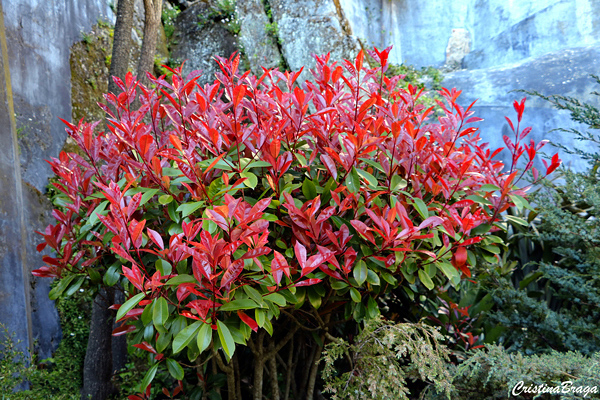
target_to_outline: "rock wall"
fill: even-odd
[[[522,61],[530,57],[537,57],[560,49],[592,45],[600,42],[600,3],[596,0],[532,0],[517,2],[502,0],[465,0],[457,1],[435,0],[421,1],[399,0],[339,0],[353,33],[370,45],[385,47],[390,44],[394,45],[394,62],[403,62],[420,67],[429,65],[440,67],[445,64],[447,45],[454,29],[464,29],[470,33],[472,40],[472,48],[463,65],[468,69],[488,68]]]
[[[71,82],[69,55],[71,44],[82,39],[82,32],[87,32],[100,19],[114,19],[108,0],[3,0],[2,5],[5,26],[1,33],[5,34],[7,47],[5,67],[9,67],[14,115],[16,121],[15,136],[15,155],[20,161],[13,168],[4,163],[0,167],[0,175],[15,177],[14,185],[3,186],[1,204],[13,204],[20,211],[13,214],[2,214],[0,234],[12,242],[9,247],[0,247],[0,282],[2,282],[0,301],[0,322],[7,324],[29,348],[36,342],[40,359],[49,357],[58,344],[60,333],[57,313],[48,297],[49,279],[36,279],[30,275],[30,271],[42,265],[41,258],[34,246],[41,241],[33,231],[45,228],[51,208],[43,194],[52,172],[44,160],[57,156],[65,142],[66,134],[59,117],[69,119],[71,115]],[[10,125],[2,123],[2,138],[10,138]],[[9,147],[3,145],[1,150],[3,157],[10,157]],[[21,251],[21,256],[14,258],[11,251]],[[14,234],[23,228],[23,236]]]

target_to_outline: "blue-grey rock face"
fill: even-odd
[[[512,102],[527,97],[526,105],[521,127],[533,126],[531,138],[538,142],[545,139],[562,144],[569,148],[584,148],[589,151],[589,143],[575,141],[571,135],[553,130],[557,128],[571,129],[585,129],[571,120],[568,112],[555,110],[548,102],[541,99],[512,91],[522,89],[548,95],[558,94],[575,97],[583,101],[597,101],[599,97],[589,94],[600,89],[589,74],[596,73],[596,67],[600,62],[600,46],[568,49],[553,53],[521,63],[501,68],[457,71],[446,76],[443,86],[463,89],[459,103],[466,106],[477,100],[473,109],[476,115],[485,120],[474,125],[480,128],[482,137],[492,148],[505,147],[502,135],[510,135],[510,129],[503,116],[507,116],[516,122],[516,113],[512,106]],[[589,166],[578,158],[563,153],[559,154],[567,166],[582,172]],[[556,151],[550,145],[543,149],[548,153]],[[504,157],[505,165],[510,161]]]
[[[42,192],[51,173],[49,166],[44,160],[57,155],[63,146],[66,136],[63,124],[57,118],[70,119],[71,115],[69,53],[71,45],[82,38],[82,32],[88,31],[100,19],[114,19],[108,0],[12,0],[3,2],[3,6],[11,75],[19,135],[21,164],[23,179]]]
[[[393,43],[395,50],[391,62],[404,62],[417,66],[441,66],[445,63],[447,45],[453,29],[465,29],[472,35],[472,52],[464,59],[464,66],[470,69],[493,67],[522,61],[530,57],[536,57],[565,48],[592,45],[600,42],[600,2],[596,0],[531,0],[518,2],[502,0],[458,0],[454,1],[440,0],[417,1],[403,0],[339,0],[355,36],[365,40],[369,44],[384,48]]]
[[[35,279],[30,274],[31,270],[42,267],[41,256],[34,247],[42,240],[32,231],[42,230],[49,222],[50,205],[43,195],[48,178],[52,175],[49,165],[43,160],[57,157],[65,142],[66,136],[63,125],[58,118],[71,119],[71,79],[69,63],[69,55],[71,44],[82,39],[82,32],[88,31],[99,19],[115,21],[108,0],[11,0],[2,2],[16,125],[18,144],[16,157],[20,157],[21,194],[4,187],[2,202],[12,202],[23,214],[21,220],[4,215],[0,216],[0,224],[6,232],[20,232],[20,226],[25,226],[24,237],[12,235],[10,239],[11,246],[24,252],[20,258],[13,257],[5,247],[0,246],[0,254],[2,278],[11,277],[2,288],[0,307],[0,322],[7,323],[9,328],[17,333],[25,346],[31,346],[30,338],[37,342],[40,359],[49,357],[58,343],[60,332],[57,313],[48,297],[50,279]],[[9,135],[9,129],[3,124],[2,135]],[[4,156],[8,149],[4,146],[0,150]],[[3,167],[1,173],[6,174],[11,172]]]

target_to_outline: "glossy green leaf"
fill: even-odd
[[[159,204],[164,205],[166,205],[172,202],[173,201],[173,197],[170,195],[167,194],[159,196],[158,200]]]
[[[371,187],[373,188],[378,186],[378,182],[376,178],[371,174],[368,172],[363,170],[357,169],[357,173],[368,182]]]
[[[219,311],[232,311],[248,309],[254,309],[260,307],[253,300],[249,299],[238,299],[228,302],[219,307]]]
[[[103,201],[93,210],[87,222],[90,226],[93,226],[99,221],[98,214],[105,216],[109,213],[106,210],[107,205],[108,207],[109,201]]]
[[[160,297],[153,302],[155,302],[153,310],[153,321],[154,325],[159,332],[164,332],[164,325],[168,318],[169,314],[168,309],[168,305],[167,301],[164,297]]]
[[[264,299],[272,302],[282,307],[286,306],[286,301],[284,297],[280,294],[278,293],[272,293],[264,297]]]
[[[418,272],[418,275],[420,280],[427,289],[431,290],[434,288],[434,284],[430,277],[429,277],[425,271],[420,269]]]
[[[180,274],[170,279],[165,283],[168,285],[179,285],[183,283],[191,283],[196,282],[196,280],[194,276],[187,274]],[[179,266],[178,264],[178,268],[179,270]]]
[[[162,353],[171,343],[172,339],[172,334],[170,333],[160,333],[156,342],[156,349],[158,353]]]
[[[112,286],[116,284],[119,280],[121,276],[119,272],[119,270],[120,264],[114,263],[116,264],[111,265],[104,274],[103,279],[104,284],[108,286]]]
[[[204,201],[198,201],[200,202],[185,203],[180,205],[176,210],[177,212],[181,212],[182,218],[184,218],[191,214],[204,205]]]
[[[311,200],[317,197],[317,194],[316,187],[313,181],[307,178],[305,178],[303,183],[302,186],[302,193],[303,193],[307,200]]]
[[[173,341],[173,354],[177,354],[187,346],[198,333],[202,325],[207,325],[200,321],[196,321],[179,332],[175,337]]]
[[[345,182],[345,185],[351,193],[358,193],[360,188],[360,178],[357,171],[355,167],[352,167],[352,170],[347,174]]]
[[[398,175],[393,175],[391,181],[391,189],[392,191],[396,191],[404,189],[408,184],[406,180],[400,176]]]
[[[53,300],[57,299],[67,288],[71,283],[77,276],[78,275],[70,275],[58,281],[58,284],[55,285],[49,293],[49,297],[52,301]]]
[[[376,273],[376,272],[370,269],[367,269],[367,276],[366,280],[369,284],[373,285],[378,286],[380,285],[380,281],[379,277]]]
[[[361,296],[360,292],[355,288],[351,287],[353,288],[350,288],[350,292],[351,298],[354,302],[359,303],[360,303],[362,299]]]
[[[166,361],[167,367],[170,374],[174,379],[179,380],[183,380],[184,376],[184,371],[182,367],[180,366],[178,362],[170,358],[167,358]]]
[[[145,293],[139,293],[131,298],[121,305],[117,312],[117,314],[116,319],[119,320],[135,307],[136,307],[141,300],[145,297]]]
[[[202,323],[202,325],[199,330],[197,338],[197,346],[200,353],[201,353],[208,348],[212,340],[212,329],[210,324],[206,323]]]
[[[258,183],[258,179],[254,173],[247,171],[243,171],[245,172],[240,173],[240,176],[247,179],[244,181],[244,185],[250,188],[254,189]]]
[[[165,276],[170,275],[172,271],[172,267],[170,263],[162,259],[158,259],[155,264],[156,269],[161,273],[161,276]]]
[[[217,330],[220,341],[227,356],[230,358],[232,357],[235,351],[235,343],[231,334],[227,326],[221,321],[217,321]]]
[[[522,218],[510,215],[505,215],[504,218],[510,222],[514,224],[524,226],[528,226],[528,222]]]
[[[139,391],[143,393],[145,392],[148,385],[150,385],[156,374],[159,364],[157,363],[152,366],[147,372],[144,377],[140,385],[140,387]]]
[[[353,275],[357,282],[359,286],[363,284],[367,278],[368,274],[367,270],[367,266],[364,260],[361,259],[361,260],[357,262],[355,266],[353,271]]]
[[[413,198],[415,207],[417,211],[423,219],[427,219],[429,217],[429,213],[428,208],[424,201],[422,199],[418,198]]]

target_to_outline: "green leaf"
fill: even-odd
[[[245,182],[244,180],[244,185],[250,188],[254,189],[258,183],[258,179],[254,173],[247,171],[245,171],[239,174],[242,178],[246,178]]]
[[[357,282],[359,286],[363,284],[367,278],[368,274],[367,270],[367,266],[364,260],[361,259],[355,266],[353,271],[353,275]]]
[[[200,353],[201,353],[208,348],[212,340],[212,330],[211,325],[207,323],[203,323],[198,333],[197,340],[197,346]]]
[[[418,274],[419,278],[424,285],[427,289],[431,290],[434,288],[434,284],[431,279],[427,274],[425,271],[420,269],[418,272]]]
[[[226,303],[219,307],[219,311],[233,311],[247,309],[254,309],[260,307],[253,300],[249,299],[237,299],[230,302]]]
[[[159,364],[155,364],[148,370],[141,383],[139,392],[145,393],[147,387],[150,385],[156,374]]]
[[[302,192],[306,198],[307,200],[311,200],[317,197],[317,194],[316,187],[313,181],[307,178],[306,177],[302,185]]]
[[[178,362],[170,358],[167,358],[166,361],[167,367],[170,374],[174,379],[179,380],[183,380],[184,376],[184,371],[182,367],[180,366]]]
[[[509,215],[505,215],[505,219],[514,224],[515,224],[523,226],[528,226],[528,222],[523,219],[515,216]]]
[[[159,334],[158,338],[156,341],[156,349],[158,353],[162,353],[171,343],[172,335],[169,331],[169,333],[163,333]]]
[[[371,159],[365,159],[361,158],[360,160],[370,165],[376,169],[383,173],[386,173],[381,165],[381,164]]]
[[[523,278],[519,283],[520,290],[525,288],[532,282],[536,280],[540,277],[543,276],[543,272],[537,271],[532,271]]]
[[[422,199],[418,198],[413,198],[415,207],[417,211],[423,219],[427,219],[429,217],[429,213],[427,205],[426,205]]]
[[[202,325],[207,325],[200,321],[196,321],[179,332],[175,337],[173,341],[173,354],[177,354],[187,346],[198,332]]]
[[[397,280],[394,276],[387,272],[383,272],[381,275],[381,276],[385,281],[391,285],[396,285],[397,281]]]
[[[268,300],[282,307],[285,307],[286,303],[285,297],[278,293],[272,293],[268,295],[263,297],[265,299],[263,300]]]
[[[153,188],[155,189],[150,189],[146,190],[142,196],[140,203],[140,206],[142,206],[150,200],[159,190],[160,189]]]
[[[366,277],[367,282],[371,284],[372,285],[379,286],[380,284],[380,280],[378,275],[373,270],[369,269],[367,269],[367,279]]]
[[[185,203],[179,206],[176,210],[177,212],[181,212],[182,214],[182,218],[184,218],[196,211],[196,210],[204,205],[204,201],[198,201],[200,202]]]
[[[318,309],[322,303],[322,297],[315,291],[313,287],[308,287],[307,289],[307,293],[309,301],[314,308]]]
[[[379,315],[379,308],[374,298],[369,296],[368,298],[367,307],[367,312],[370,318],[374,318]]]
[[[94,226],[98,221],[99,219],[97,215],[98,214],[105,216],[109,213],[105,210],[110,201],[103,201],[93,210],[87,222],[90,226]]]
[[[89,276],[92,283],[93,284],[99,284],[102,279],[102,278],[99,272],[93,267],[87,267],[86,270],[87,271]]]
[[[332,289],[337,290],[341,290],[348,287],[348,285],[346,282],[342,281],[332,281],[331,284]]]
[[[482,235],[486,233],[491,229],[491,225],[487,224],[481,224],[471,230],[471,235],[473,236],[477,236]]]
[[[455,267],[451,264],[447,262],[443,261],[437,261],[436,264],[437,268],[442,271],[442,272],[453,284],[454,282],[455,284],[456,278],[460,278],[460,275]]]
[[[72,284],[69,287],[65,292],[65,296],[70,296],[74,294],[81,286],[85,279],[85,276],[79,276],[77,280]]]
[[[492,205],[492,203],[488,200],[481,196],[477,195],[470,195],[465,198],[481,204],[486,205]]]
[[[302,167],[306,167],[307,165],[307,161],[306,159],[303,155],[299,153],[295,153],[295,155],[299,162]]]
[[[155,264],[156,269],[160,272],[161,276],[165,276],[170,275],[172,271],[172,267],[170,263],[162,259],[158,259]]]
[[[235,349],[235,343],[231,334],[227,326],[219,320],[217,322],[217,331],[223,348],[229,359],[233,356]]]
[[[368,172],[363,170],[357,169],[357,173],[368,182],[371,187],[373,188],[378,186],[378,182],[376,178],[371,174]]]
[[[265,305],[261,294],[255,289],[248,285],[244,285],[243,288],[244,292],[252,299],[258,304],[262,307],[265,307]]]
[[[391,181],[391,189],[392,191],[396,191],[404,189],[407,185],[408,184],[406,180],[399,175],[393,175]]]
[[[360,293],[356,288],[352,287],[350,289],[350,294],[353,301],[357,303],[360,303],[362,299]]]
[[[138,303],[147,295],[144,293],[139,293],[131,298],[121,305],[117,312],[116,319],[117,321],[124,317],[131,310],[138,305]]]
[[[161,195],[158,199],[159,204],[164,205],[166,205],[172,202],[173,198],[171,195],[165,194],[166,195]]]
[[[179,285],[183,283],[190,283],[197,282],[194,276],[193,276],[186,274],[181,274],[179,275],[174,277],[170,279],[166,282],[166,285]]]
[[[351,193],[358,193],[360,188],[360,178],[357,171],[355,167],[352,167],[352,170],[347,174],[345,182],[345,185]]]
[[[52,301],[53,300],[57,299],[67,288],[70,284],[77,276],[78,275],[71,275],[67,277],[60,280],[56,286],[49,292],[49,297]]]
[[[164,325],[168,318],[169,314],[168,309],[168,305],[167,301],[164,297],[160,297],[154,301],[155,303],[153,311],[153,321],[154,325],[159,332],[164,333],[165,329],[164,330]]]
[[[119,267],[121,265],[116,263],[111,266],[108,269],[104,274],[103,279],[104,284],[108,286],[112,286],[117,283],[120,278]]]
[[[497,191],[501,190],[498,186],[491,184],[485,184],[481,186],[481,190],[484,191],[488,192],[491,191]]]
[[[253,168],[258,167],[262,168],[267,167],[271,167],[272,165],[268,162],[260,160],[256,160],[258,161],[253,161],[248,164],[245,168]]]

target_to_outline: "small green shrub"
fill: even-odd
[[[409,323],[394,323],[377,318],[366,322],[364,328],[352,344],[338,337],[327,345],[323,357],[326,364],[321,375],[326,383],[325,391],[332,394],[332,399],[408,399],[411,394],[407,385],[407,379],[422,380],[434,385],[437,391],[449,394],[451,390],[451,378],[446,365],[449,360],[449,350],[439,342],[444,338],[436,329],[426,325]],[[343,366],[338,360],[344,360]]]
[[[588,398],[597,398],[600,390],[600,352],[588,357],[576,352],[561,353],[555,352],[548,354],[525,356],[519,353],[510,353],[501,347],[494,345],[489,345],[484,349],[478,350],[474,353],[464,362],[457,367],[449,365],[450,370],[453,371],[453,378],[452,399],[486,400],[514,398],[512,391],[519,382],[523,382],[522,386],[540,386],[553,387],[560,386],[565,382],[570,381],[573,387],[589,388]],[[584,398],[576,393],[561,393],[560,396],[545,394],[536,398],[563,398]],[[519,392],[518,386],[514,393],[521,398],[533,398],[533,395]],[[437,397],[432,394],[428,398]]]

